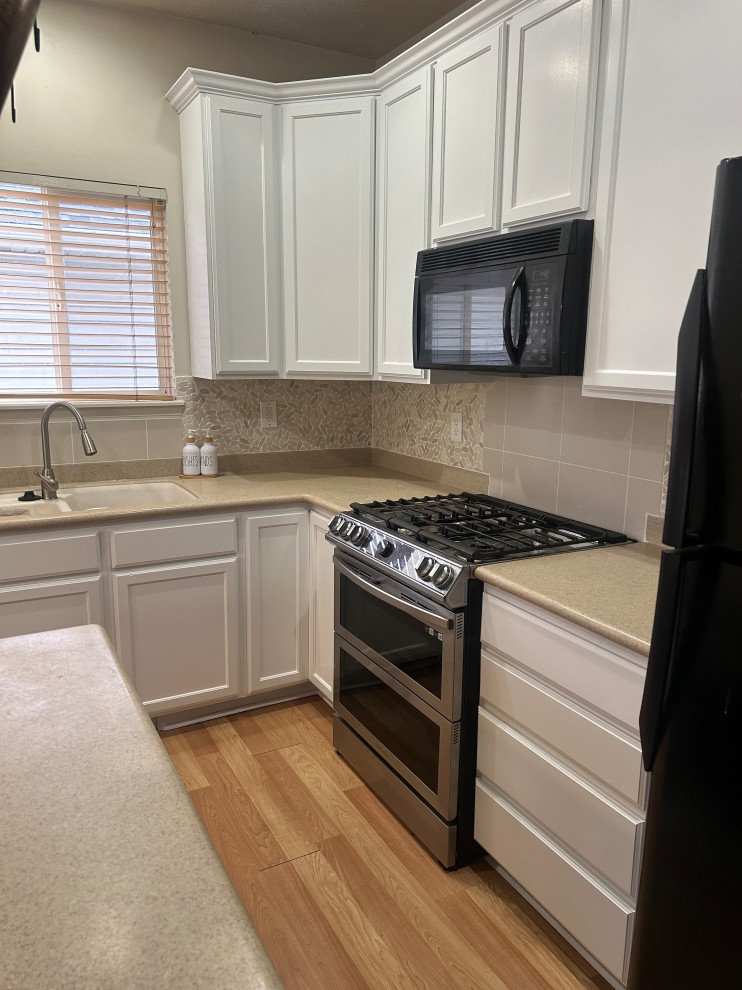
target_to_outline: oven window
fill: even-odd
[[[437,698],[441,700],[443,643],[438,637],[438,632],[394,606],[382,601],[367,593],[344,575],[340,575],[340,622],[342,627]]]
[[[440,739],[440,730],[437,724],[391,689],[370,670],[340,647],[339,656],[339,686],[340,702],[366,729],[430,789],[437,794]]]

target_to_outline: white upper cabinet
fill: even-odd
[[[284,315],[286,372],[311,377],[371,377],[372,370],[373,194],[374,102],[372,97],[351,97],[283,105],[283,156],[282,185],[284,269]]]
[[[607,58],[605,102],[597,166],[598,178],[595,210],[595,237],[584,385],[585,394],[652,401],[673,401],[677,336],[696,270],[705,266],[716,167],[722,158],[742,154],[742,4],[737,0],[710,0],[700,9],[686,1],[670,7],[651,0],[613,0]]]
[[[454,47],[434,62],[434,103],[431,236],[433,240],[489,232],[498,227],[496,192],[497,152],[501,27],[484,30],[474,38]]]
[[[506,225],[588,208],[600,19],[600,0],[540,0],[519,13],[508,22],[507,62],[503,172],[502,223]]]
[[[410,381],[424,381],[427,373],[414,368],[412,362],[412,320],[413,290],[417,253],[428,246],[430,170],[431,86],[431,68],[426,67],[383,90],[379,100],[377,122],[377,205],[376,324],[376,369],[379,377]]]
[[[181,140],[184,189],[192,374],[205,378],[278,375],[280,368],[280,287],[279,220],[275,171],[275,107],[269,103],[222,95],[198,95],[181,114]]]

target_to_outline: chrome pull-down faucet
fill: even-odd
[[[52,414],[57,408],[65,408],[70,411],[76,420],[81,434],[81,439],[84,452],[88,457],[97,453],[97,449],[93,440],[88,432],[84,418],[76,407],[68,402],[62,400],[51,403],[44,411],[41,418],[41,430],[43,465],[42,472],[34,472],[41,479],[41,488],[42,498],[47,500],[56,499],[59,486],[52,467],[51,460],[49,430],[49,421]]]

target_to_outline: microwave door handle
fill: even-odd
[[[363,578],[335,557],[335,567],[339,572],[373,596],[398,608],[402,611],[434,628],[446,631],[453,628],[453,620],[428,611],[403,600],[385,591],[376,584]]]
[[[503,338],[508,355],[513,366],[519,366],[525,343],[525,306],[521,305],[520,322],[518,344],[514,343],[512,332],[512,309],[514,301],[515,293],[525,275],[525,267],[521,266],[515,273],[506,293],[503,310]]]

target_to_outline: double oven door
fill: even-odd
[[[412,591],[400,582],[335,549],[335,712],[447,822],[456,818],[458,793],[459,736],[463,651],[463,612],[454,612]]]

